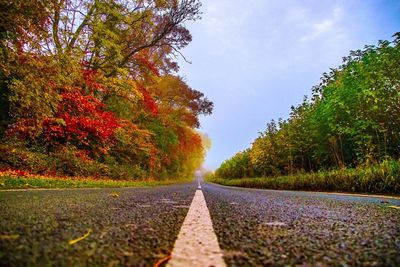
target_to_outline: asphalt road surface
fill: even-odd
[[[158,261],[170,255],[174,249],[174,245],[193,200],[198,187],[197,183],[149,188],[51,190],[0,192],[0,266],[152,266]],[[256,190],[225,187],[202,182],[201,187],[211,219],[226,266],[400,266],[400,210],[391,206],[400,206],[400,199],[376,198],[297,192]],[[199,259],[203,257],[199,251],[195,251]],[[190,267],[202,265],[195,262]],[[74,244],[68,243],[75,240]]]

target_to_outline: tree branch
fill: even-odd
[[[90,8],[88,12],[82,21],[82,22],[78,27],[70,41],[67,46],[66,50],[67,54],[70,53],[81,32],[83,29],[87,24],[97,5],[97,0],[95,0],[93,4]]]
[[[56,5],[55,7],[54,20],[52,28],[52,32],[55,45],[57,54],[60,54],[62,50],[62,47],[60,42],[58,28],[59,28],[60,14],[61,7],[64,3],[64,0],[59,1],[61,2],[54,4]]]

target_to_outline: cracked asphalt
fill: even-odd
[[[54,190],[0,192],[0,266],[152,266],[159,260],[169,255],[187,213],[197,187],[197,183],[147,188],[94,189]],[[225,187],[204,182],[202,188],[218,240],[228,266],[400,266],[400,210],[389,206],[400,206],[400,200],[297,192],[256,190]],[[91,229],[90,235],[73,245],[67,243],[82,236]]]

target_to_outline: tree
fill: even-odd
[[[290,116],[287,120],[280,120],[277,126],[273,120],[268,124],[266,129],[253,143],[249,151],[251,165],[254,169],[254,175],[263,176],[271,176],[292,173],[296,171],[313,171],[321,169],[353,167],[366,164],[372,164],[389,159],[400,159],[400,93],[400,71],[398,67],[400,63],[400,33],[396,33],[392,42],[380,40],[377,46],[365,46],[363,50],[351,51],[349,56],[345,57],[342,65],[323,74],[320,83],[312,88],[312,100],[305,99],[300,105],[293,107]],[[237,174],[238,160],[240,153],[223,163],[216,173],[224,177]]]
[[[84,152],[87,157],[109,167],[110,172],[116,171],[136,177],[147,175],[157,177],[187,175],[201,164],[205,154],[200,135],[194,129],[199,127],[199,116],[212,114],[213,104],[201,92],[191,88],[176,74],[178,67],[175,57],[181,55],[179,51],[191,41],[191,35],[184,25],[185,21],[198,20],[200,4],[197,0],[132,1],[122,0],[72,0],[30,1],[7,1],[3,4],[10,12],[4,16],[7,20],[0,20],[1,45],[0,86],[1,119],[0,132],[4,142],[18,142],[28,150],[36,150],[52,156],[67,149]]]

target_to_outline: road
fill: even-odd
[[[177,236],[202,238],[213,231],[227,266],[400,266],[400,210],[389,206],[400,206],[400,199],[377,198],[298,192],[258,190],[231,188],[202,182],[200,191],[197,183],[148,188],[50,190],[0,192],[0,261],[2,266],[152,266],[158,261],[179,250]],[[197,216],[192,203],[195,193],[199,203],[205,199],[202,212],[208,209],[212,224],[203,234],[182,233],[182,229],[191,230],[181,226],[194,224],[186,221],[192,216],[195,220],[205,216]],[[200,259],[205,259],[201,249],[192,253],[197,260],[191,266],[205,266]],[[200,224],[196,222],[197,232],[202,232]],[[178,266],[171,259],[170,266]],[[74,239],[76,244],[69,244]]]

